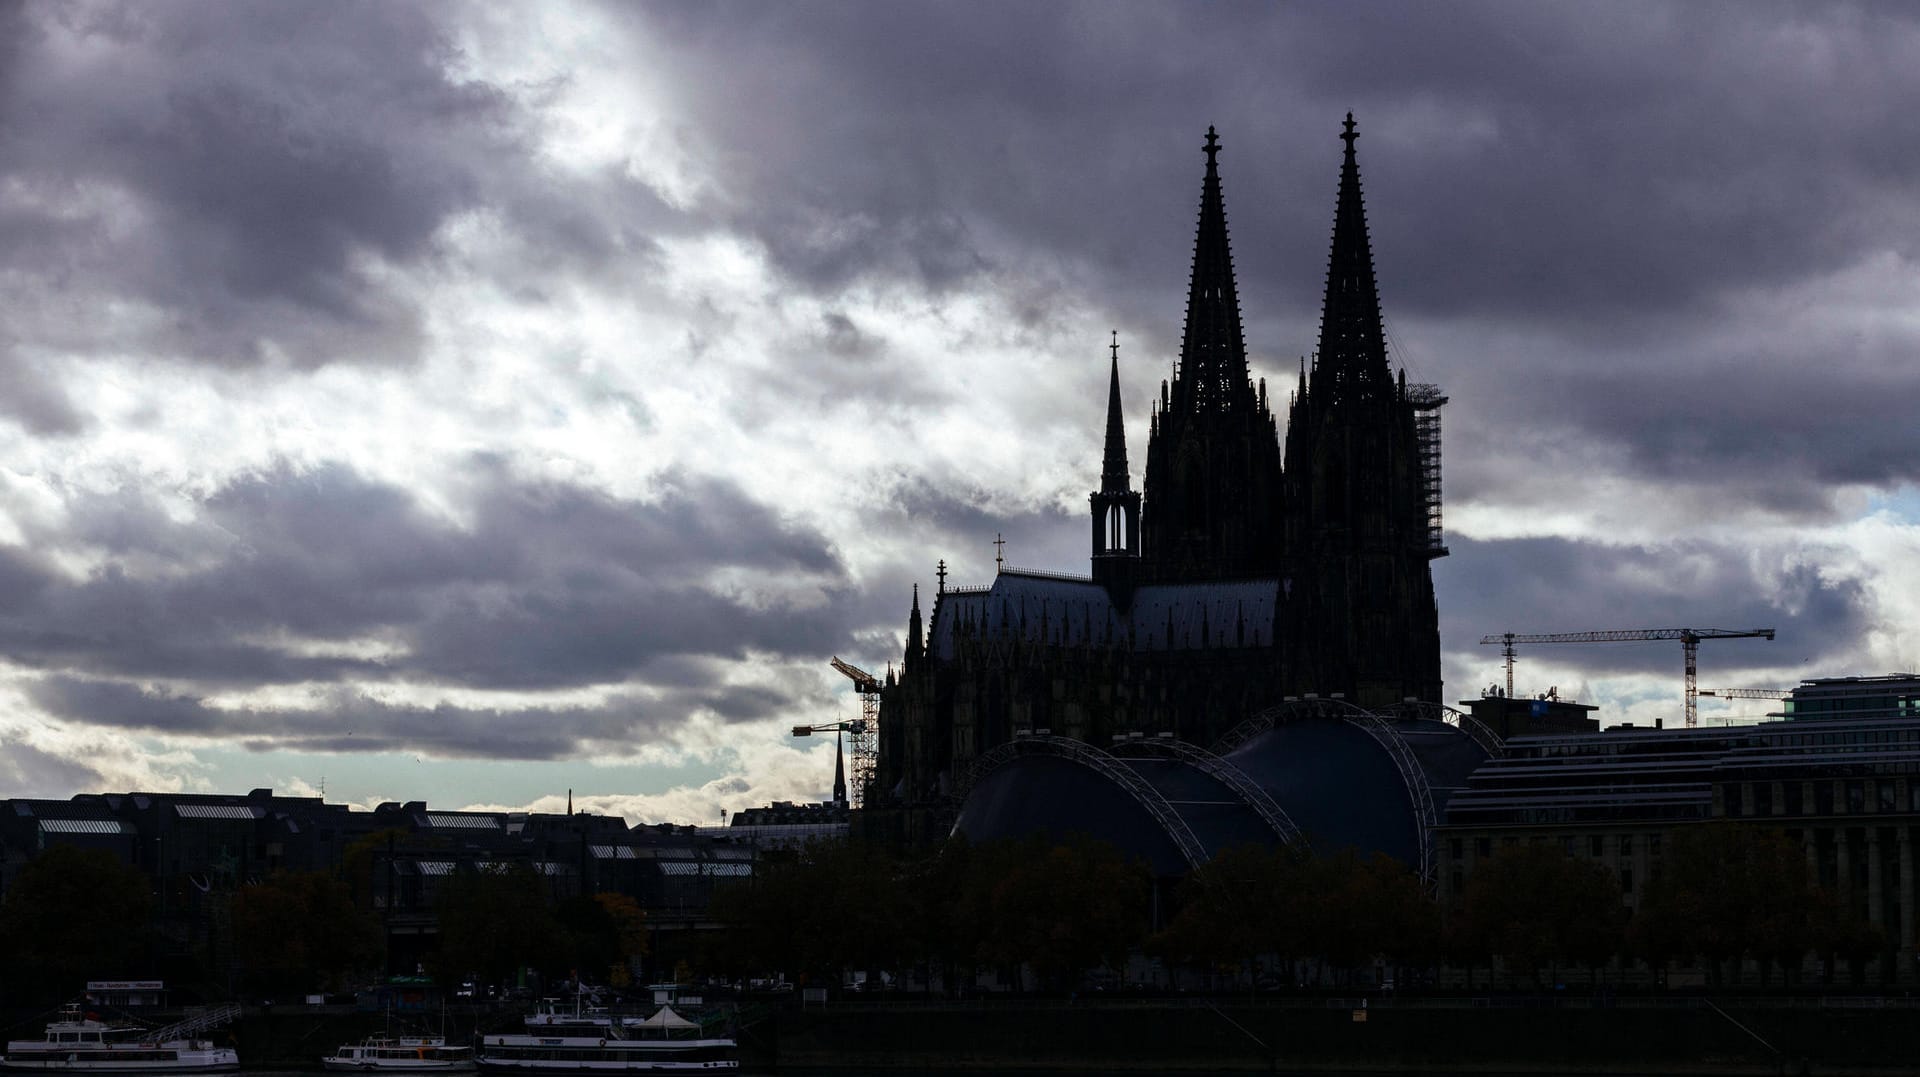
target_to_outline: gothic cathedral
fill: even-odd
[[[1046,731],[1100,745],[1125,734],[1170,735],[1207,747],[1241,721],[1291,696],[1337,694],[1365,706],[1441,699],[1438,625],[1429,562],[1445,554],[1440,527],[1438,390],[1397,377],[1389,366],[1349,113],[1318,347],[1292,390],[1283,442],[1264,382],[1250,378],[1213,131],[1209,131],[1184,335],[1175,376],[1152,400],[1142,491],[1131,489],[1116,346],[1108,388],[1108,412],[1099,489],[1091,494],[1091,574],[1078,576],[1003,571],[986,587],[938,588],[924,623],[916,588],[903,663],[881,692],[878,771],[862,798],[873,830],[916,842],[942,837],[952,794],[977,758],[1021,732]]]

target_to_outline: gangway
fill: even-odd
[[[192,1038],[197,1034],[237,1019],[242,1015],[242,1006],[230,1003],[207,1007],[176,1022],[155,1030],[148,1036],[155,1043]]]

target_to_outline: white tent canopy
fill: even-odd
[[[681,1016],[670,1006],[662,1006],[659,1011],[639,1023],[640,1027],[658,1029],[691,1029],[700,1027],[695,1023]]]

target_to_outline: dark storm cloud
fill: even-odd
[[[0,270],[13,269],[27,286],[5,304],[17,351],[36,354],[123,353],[230,363],[407,362],[420,347],[422,313],[380,277],[377,263],[428,267],[442,254],[437,237],[446,221],[468,210],[494,210],[509,236],[521,229],[539,234],[538,252],[517,260],[527,281],[571,260],[648,255],[646,228],[667,218],[653,192],[616,176],[554,178],[537,162],[531,136],[540,100],[459,75],[462,58],[438,10],[417,5],[273,3],[243,6],[10,5],[0,31],[0,188],[11,182],[20,197],[0,200]],[[55,395],[8,405],[37,431],[68,428]]]
[[[763,716],[805,697],[810,685],[721,683],[710,661],[754,654],[813,657],[847,639],[847,586],[837,554],[818,533],[790,524],[725,481],[682,479],[648,503],[629,502],[564,484],[518,482],[484,459],[473,466],[473,517],[461,524],[425,512],[408,493],[335,466],[305,473],[282,469],[236,480],[204,501],[198,523],[177,524],[139,494],[79,499],[66,533],[47,536],[108,557],[106,566],[75,582],[25,547],[0,549],[0,645],[16,663],[50,672],[43,701],[84,720],[183,732],[279,736],[278,711],[211,711],[194,696],[143,692],[120,680],[163,679],[228,690],[348,679],[512,689],[548,689],[631,683],[651,686],[644,705],[602,708],[602,723],[679,721],[697,707],[731,721]],[[338,657],[310,645],[370,640],[390,645],[389,657]],[[509,721],[511,714],[433,708],[434,721]],[[749,600],[716,576],[743,572],[761,580],[768,593]],[[343,696],[329,712],[386,705]],[[651,685],[649,670],[666,661],[661,685]]]
[[[1628,474],[1664,478],[1683,466],[1724,478],[1766,508],[1799,515],[1827,510],[1827,483],[1913,480],[1913,424],[1878,425],[1863,439],[1845,416],[1849,397],[1889,413],[1905,370],[1883,366],[1877,353],[1920,349],[1920,332],[1893,327],[1874,342],[1782,319],[1797,305],[1837,298],[1792,296],[1881,255],[1920,257],[1920,112],[1920,16],[1894,7],[1630,3],[1608,6],[1479,4],[1122,6],[1086,4],[972,6],[828,4],[770,12],[758,5],[625,9],[644,36],[660,38],[686,92],[677,99],[729,193],[728,220],[759,238],[797,284],[831,293],[857,280],[912,281],[933,291],[992,287],[1017,296],[1071,281],[1167,351],[1177,339],[1205,126],[1217,123],[1248,337],[1262,373],[1282,373],[1313,347],[1339,158],[1337,121],[1351,107],[1361,120],[1361,161],[1389,325],[1399,359],[1449,386],[1466,421],[1628,449],[1618,460]],[[1715,328],[1744,320],[1767,346],[1716,338]],[[1519,336],[1531,347],[1500,352],[1475,344]]]
[[[40,680],[30,691],[35,704],[71,722],[148,733],[222,738],[254,751],[285,750],[348,753],[424,752],[452,758],[546,760],[576,757],[584,751],[622,749],[660,741],[680,727],[691,713],[704,708],[730,720],[765,717],[787,702],[762,691],[688,692],[645,697],[621,693],[600,706],[492,708],[392,704],[347,690],[336,690],[314,705],[272,709],[211,707],[198,697],[166,693],[125,683],[56,676]]]
[[[1435,563],[1434,575],[1444,637],[1456,663],[1497,664],[1498,646],[1475,647],[1482,637],[1507,632],[1537,634],[1649,628],[1777,629],[1776,641],[1747,640],[1705,645],[1712,665],[1722,670],[1784,668],[1856,661],[1860,642],[1874,623],[1867,596],[1858,580],[1826,578],[1812,565],[1764,566],[1749,550],[1692,540],[1657,546],[1634,546],[1545,538],[1493,541],[1451,540],[1452,556]],[[1523,664],[1529,655],[1592,672],[1671,672],[1679,667],[1679,643],[1661,642],[1578,645],[1560,644],[1520,647]]]
[[[22,357],[15,341],[4,325],[0,325],[0,412],[14,419],[29,432],[37,436],[49,436],[76,433],[85,426],[84,420],[55,379],[49,378]]]
[[[6,789],[13,797],[65,797],[77,790],[103,787],[102,774],[81,762],[52,754],[16,740],[8,744],[5,751],[0,753],[0,788]]]
[[[680,105],[696,114],[747,215],[802,278],[826,285],[859,274],[886,274],[943,250],[984,267],[983,244],[930,223],[958,214],[966,231],[1024,238],[1158,289],[1167,249],[1184,247],[1200,173],[1199,136],[1209,123],[1222,128],[1229,212],[1241,237],[1241,274],[1262,305],[1316,300],[1339,163],[1338,120],[1351,107],[1362,121],[1363,172],[1392,189],[1374,206],[1404,313],[1639,314],[1756,281],[1789,279],[1848,263],[1863,248],[1912,243],[1883,229],[1913,191],[1920,122],[1905,106],[1920,84],[1920,27],[1902,11],[1754,5],[1740,10],[1646,3],[1610,7],[1400,4],[1345,10],[1320,5],[1215,4],[1201,18],[1184,8],[1075,4],[948,7],[841,3],[771,12],[750,3],[636,10],[648,32],[667,35],[690,86]],[[693,77],[724,65],[724,85]],[[963,280],[966,274],[925,274],[931,284]]]
[[[924,563],[910,566],[910,579],[930,584],[935,560],[946,560],[952,573],[951,585],[962,586],[988,582],[997,568],[995,558],[1004,555],[1007,565],[1035,569],[1063,568],[1067,571],[1083,571],[1090,544],[1083,517],[1051,504],[1032,506],[994,497],[991,492],[956,480],[943,484],[923,475],[905,476],[875,508],[900,529],[924,529],[932,533]]]

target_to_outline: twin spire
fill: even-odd
[[[1214,127],[1209,127],[1205,144],[1206,164],[1180,362],[1167,407],[1190,413],[1225,410],[1259,402],[1252,391],[1217,160],[1221,145]],[[1385,338],[1356,156],[1357,125],[1348,111],[1340,137],[1345,144],[1326,282],[1320,340],[1314,362],[1313,390],[1333,400],[1393,393],[1394,385],[1386,357]],[[1111,478],[1118,426],[1117,362],[1114,388],[1110,394],[1106,462],[1103,471],[1103,490]],[[1124,443],[1117,454],[1124,467]]]
[[[1186,321],[1172,407],[1190,412],[1225,411],[1243,402],[1241,396],[1248,383],[1248,369],[1244,349],[1241,320],[1217,159],[1220,147],[1215,129],[1209,126],[1204,150],[1207,160],[1192,269]]]
[[[1386,357],[1384,332],[1355,151],[1356,125],[1349,111],[1340,137],[1345,144],[1324,300],[1320,339],[1314,366],[1313,392],[1329,402],[1345,399],[1376,398],[1393,394],[1394,384]]]

